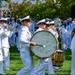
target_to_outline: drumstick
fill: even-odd
[[[36,46],[41,46],[45,48],[45,45],[42,45],[36,44]]]

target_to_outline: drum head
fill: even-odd
[[[50,56],[55,52],[57,45],[57,41],[55,37],[51,32],[42,30],[43,31],[40,31],[34,34],[31,39],[31,42],[35,42],[39,45],[35,46],[31,46],[30,48],[33,54],[34,53],[37,57],[42,58],[46,58]],[[41,47],[41,45],[42,45],[42,46]]]

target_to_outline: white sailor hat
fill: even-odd
[[[69,18],[66,20],[69,21]]]
[[[50,24],[49,20],[47,23],[46,21],[46,24]]]
[[[46,24],[47,27],[51,25],[49,21],[47,21]]]
[[[29,21],[30,23],[30,16],[29,15],[21,19],[21,22],[25,21]]]
[[[54,25],[54,21],[52,21],[51,20],[50,25]]]
[[[62,21],[65,22],[67,22],[67,20]]]
[[[6,17],[8,21],[9,19],[10,21],[10,17]]]
[[[72,18],[69,18],[69,20],[72,20]]]
[[[53,19],[48,18],[44,19],[47,21],[51,20]]]
[[[45,22],[45,19],[43,19],[39,21],[38,20],[37,25],[43,24],[47,24]]]
[[[6,22],[7,20],[7,18],[2,18],[4,17],[0,18],[0,21],[2,21]]]

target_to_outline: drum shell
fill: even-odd
[[[57,51],[52,55],[52,60],[53,66],[60,67],[63,65],[64,59],[64,51],[62,50],[61,52]]]

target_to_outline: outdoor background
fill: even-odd
[[[41,2],[41,0],[36,0],[36,3],[34,4],[31,3],[31,0],[27,2],[26,0],[23,0],[23,3],[19,4],[17,2],[11,3],[11,0],[0,0],[0,8],[3,8],[1,9],[0,10],[2,10],[3,13],[2,13],[4,17],[7,17],[8,16],[12,18],[12,17],[17,18],[15,19],[26,17],[24,16],[31,15],[29,16],[33,19],[32,20],[36,22],[44,18],[49,18],[53,19],[55,18],[66,19],[72,16],[70,16],[71,11],[71,7],[75,2],[75,0],[45,0],[45,2]],[[11,58],[10,63],[10,71],[6,71],[4,72],[8,75],[16,75],[16,74],[20,69],[24,67],[22,62],[20,58],[20,55],[16,47],[16,46],[12,47],[10,49],[10,60]],[[55,71],[55,74],[60,75],[70,75],[71,69],[71,50],[69,49],[65,51],[65,59],[63,63],[63,65],[59,70]],[[38,58],[34,57],[36,56],[33,56],[34,60],[34,64],[36,65],[38,61]],[[46,71],[46,75],[48,75],[47,69]],[[5,4],[1,2],[5,1],[6,2]],[[7,9],[5,8],[7,5]],[[4,7],[4,11],[3,9]]]

